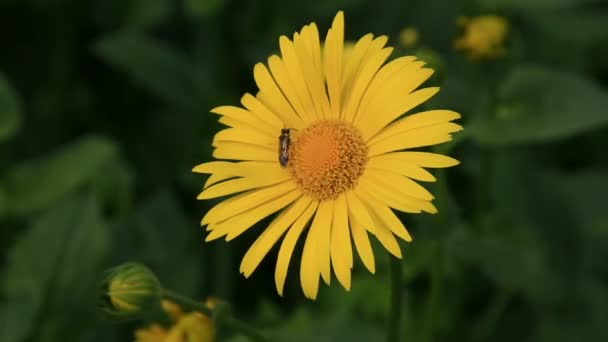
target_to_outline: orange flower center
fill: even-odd
[[[339,194],[351,189],[356,185],[359,178],[363,173],[367,162],[367,147],[359,130],[351,124],[340,120],[320,120],[294,135],[291,144],[288,168],[293,178],[304,193],[320,201],[337,198]]]

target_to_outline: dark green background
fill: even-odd
[[[275,249],[248,281],[238,274],[240,259],[262,228],[261,224],[229,245],[221,240],[206,245],[198,220],[215,201],[195,201],[205,177],[191,173],[192,166],[210,160],[212,135],[220,128],[217,116],[207,113],[214,105],[237,104],[243,92],[255,92],[252,66],[277,51],[280,34],[291,34],[311,21],[317,22],[323,35],[338,9],[345,9],[347,38],[353,40],[368,32],[389,35],[394,46],[403,27],[412,26],[420,30],[420,49],[397,48],[397,54],[417,53],[439,71],[427,84],[443,86],[441,93],[423,107],[459,110],[465,130],[452,142],[435,149],[461,159],[460,167],[434,172],[440,182],[428,186],[437,196],[438,215],[401,216],[415,238],[413,244],[402,244],[405,256],[404,341],[608,341],[608,333],[608,79],[608,3],[598,0],[365,1],[361,0],[292,1],[190,0],[1,0],[0,13],[0,341],[130,341],[139,322],[119,324],[102,320],[96,307],[96,288],[104,269],[128,261],[143,261],[158,274],[164,286],[201,300],[213,294],[231,302],[236,315],[284,341],[373,341],[383,338],[388,305],[387,252],[376,247],[377,275],[369,275],[359,261],[355,266],[351,293],[346,292],[336,283],[322,288],[317,302],[305,300],[298,285],[299,252],[292,262],[283,299],[276,294],[273,278]],[[511,25],[507,57],[497,61],[473,62],[452,48],[459,31],[456,17],[491,13],[505,16]]]

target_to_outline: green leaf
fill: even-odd
[[[18,99],[16,93],[2,73],[0,73],[0,142],[6,141],[15,135],[21,123],[21,107]]]
[[[133,240],[132,244],[139,246],[135,258],[141,261],[153,269],[166,287],[184,293],[196,293],[200,290],[202,269],[200,260],[203,238],[196,222],[189,221],[180,207],[174,195],[168,191],[160,191],[147,199],[137,208],[133,224],[129,228]],[[171,258],[167,257],[165,251],[171,253]]]
[[[591,3],[599,2],[601,0],[478,0],[480,7],[495,10],[499,9],[506,10],[514,10],[547,9],[568,8],[580,6]]]
[[[97,204],[93,196],[78,196],[62,203],[40,217],[17,241],[8,252],[6,266],[0,282],[0,296],[6,301],[0,308],[0,340],[4,342],[21,341],[35,331],[35,324],[43,309],[52,306],[53,315],[61,316],[70,311],[70,307],[78,307],[83,305],[83,298],[89,294],[91,281],[100,270],[99,266],[108,248],[108,233],[101,219]]]
[[[171,6],[172,4],[170,0],[157,0],[153,1],[145,0],[129,0],[129,11],[126,20],[126,24],[131,27],[143,28],[160,23],[168,17],[171,12]]]
[[[120,32],[104,38],[94,45],[94,49],[97,54],[108,63],[128,74],[135,83],[167,101],[185,108],[192,108],[200,98],[202,90],[202,82],[199,69],[183,55],[163,44],[140,33],[134,32]]]
[[[606,112],[608,105],[608,92],[585,77],[572,73],[552,70],[539,66],[522,66],[513,70],[501,86],[498,96],[499,105],[495,117],[475,122],[467,127],[472,135],[479,143],[491,145],[501,145],[521,143],[544,142],[561,139],[596,129],[608,124],[608,116]]]
[[[76,142],[61,148],[48,156],[33,160],[25,161],[17,164],[10,169],[4,182],[9,212],[15,215],[25,215],[45,208],[90,179],[100,167],[116,156],[117,149],[113,142],[104,138],[91,136],[83,138]]]
[[[193,17],[202,17],[211,15],[218,11],[224,3],[224,0],[185,0],[185,4],[184,4],[188,14],[189,14]]]

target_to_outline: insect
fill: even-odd
[[[286,167],[288,163],[289,159],[289,150],[291,139],[291,129],[287,128],[283,128],[279,137],[279,146],[278,153],[279,157],[278,158],[281,166]]]

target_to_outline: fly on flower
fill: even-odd
[[[286,167],[289,160],[289,151],[291,139],[291,134],[290,136],[291,130],[288,128],[283,128],[279,137],[279,162],[282,167]]]
[[[432,110],[406,114],[440,91],[436,86],[418,89],[434,72],[413,56],[395,58],[387,63],[393,49],[385,46],[388,37],[367,34],[348,49],[344,43],[344,14],[338,12],[326,36],[323,49],[316,24],[306,25],[291,38],[283,36],[279,38],[280,55],[271,55],[266,64],[258,63],[252,72],[259,90],[256,95],[246,94],[241,98],[241,106],[223,106],[212,109],[228,127],[215,134],[213,143],[215,160],[196,166],[193,171],[210,175],[198,200],[230,196],[207,212],[201,222],[208,232],[206,242],[223,237],[228,241],[238,237],[264,218],[278,213],[245,254],[239,270],[248,278],[275,244],[280,243],[275,270],[275,282],[278,293],[282,294],[293,252],[299,239],[305,239],[299,271],[301,285],[306,298],[317,298],[321,277],[329,285],[333,274],[346,290],[350,290],[355,250],[366,268],[374,274],[375,262],[369,235],[377,239],[388,252],[399,258],[403,257],[396,237],[410,242],[411,236],[394,211],[409,213],[436,213],[432,194],[418,183],[437,180],[425,169],[455,166],[459,161],[443,155],[410,150],[451,141],[453,134],[463,128],[452,121],[461,117],[458,113],[448,110]],[[281,132],[279,139],[279,158],[277,158],[277,132]],[[286,128],[299,131],[297,135],[290,135]]]

